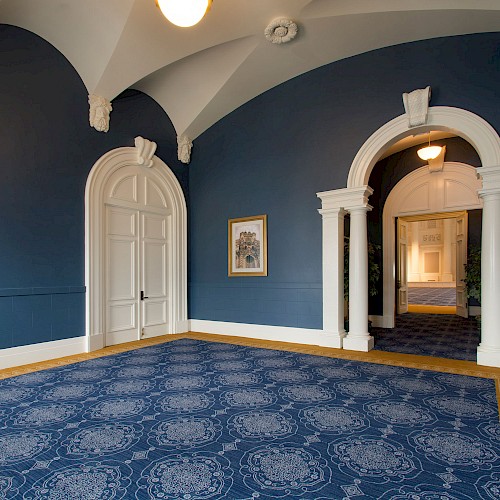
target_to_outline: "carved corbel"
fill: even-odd
[[[184,134],[177,137],[178,149],[178,158],[182,163],[189,164],[190,160],[191,152],[193,145],[192,141]]]
[[[153,167],[153,157],[157,147],[157,143],[147,140],[140,136],[135,138],[135,145],[137,152],[137,160],[138,164],[147,167]]]
[[[406,114],[408,118],[409,128],[417,126],[424,125],[427,121],[428,108],[431,97],[431,89],[429,85],[424,89],[418,89],[408,93],[402,93],[403,101]]]
[[[109,130],[110,114],[112,110],[112,103],[105,98],[101,96],[90,94],[88,98],[89,108],[89,120],[90,126],[101,132],[106,132]]]
[[[443,170],[444,165],[444,161],[446,150],[446,146],[442,146],[442,148],[440,154],[434,159],[429,159],[428,162],[428,168],[430,173],[439,172]]]

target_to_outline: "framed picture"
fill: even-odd
[[[267,276],[267,215],[256,216],[233,219],[229,219],[228,224],[228,274],[230,277],[239,276]]]

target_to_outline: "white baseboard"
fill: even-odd
[[[369,318],[372,322],[372,326],[380,328],[394,328],[394,318],[395,317],[391,316],[370,315]]]
[[[87,348],[88,346],[88,352],[90,352],[98,350],[104,348],[104,336],[101,332],[100,334],[95,334],[85,338],[89,339],[88,340]]]
[[[244,337],[257,339],[314,345],[325,345],[324,340],[327,335],[323,330],[263,325],[237,323],[192,319],[190,322],[190,331],[204,333],[227,335],[237,337]]]
[[[179,334],[188,332],[190,329],[190,321],[188,320],[183,320],[177,322],[174,327],[174,333]]]
[[[67,356],[83,353],[87,351],[87,337],[83,336],[74,338],[55,341],[44,342],[31,345],[9,348],[0,350],[0,369],[20,366],[54,359]]]

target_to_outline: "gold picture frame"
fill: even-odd
[[[254,216],[232,219],[228,219],[228,277],[251,276],[267,276],[267,215]]]

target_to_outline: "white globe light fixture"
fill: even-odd
[[[418,150],[417,154],[422,160],[426,161],[434,159],[438,157],[441,152],[442,148],[443,147],[437,146],[431,146],[430,143],[430,131],[429,134],[429,139],[428,146],[425,147]]]
[[[156,0],[157,5],[160,9],[163,15],[172,23],[181,27],[190,27],[196,25],[205,15],[212,5],[212,0]]]

